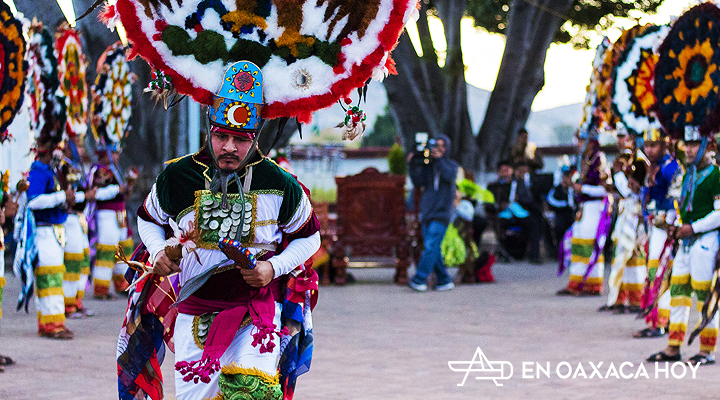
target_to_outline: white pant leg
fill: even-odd
[[[35,241],[38,251],[38,265],[34,270],[35,278],[36,293],[35,300],[41,329],[52,330],[54,326],[62,325],[65,320],[64,296],[62,286],[63,275],[65,271],[64,263],[64,251],[57,239],[53,226],[40,226],[36,228]]]
[[[272,376],[276,375],[279,352],[279,340],[276,336],[272,337],[276,345],[272,352],[260,354],[259,347],[252,347],[254,325],[250,325],[238,331],[229,347],[220,359],[220,363],[223,367],[235,364],[236,366],[246,368],[256,368]],[[183,361],[193,361],[201,359],[203,351],[197,346],[193,333],[193,322],[194,316],[180,313],[177,317],[174,330],[175,358],[176,362]],[[219,391],[218,380],[220,376],[219,371],[212,375],[210,383],[204,383],[184,382],[182,374],[175,370],[175,392],[178,400],[194,400],[212,398],[217,395]],[[282,307],[280,303],[276,303],[274,323],[279,327]]]
[[[571,262],[569,270],[570,278],[570,282],[568,288],[576,291],[587,272],[590,256],[595,246],[595,239],[600,218],[603,211],[603,200],[586,201],[582,205],[582,215],[581,220],[572,225],[572,249]],[[586,283],[588,285],[597,285],[599,279],[600,287],[602,284],[602,278],[604,271],[604,258],[601,254]]]
[[[103,295],[108,294],[115,266],[115,252],[121,237],[121,229],[117,220],[117,213],[113,210],[98,210],[97,217],[98,240],[95,264],[93,272],[93,277],[95,288],[95,295]]]
[[[64,225],[66,237],[66,241],[64,251],[64,259],[66,270],[63,281],[63,289],[66,306],[71,305],[75,305],[77,296],[80,289],[80,275],[82,271],[82,265],[85,258],[85,245],[87,238],[81,226],[79,218],[76,214],[70,213]]]

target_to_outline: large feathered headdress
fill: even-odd
[[[591,74],[590,81],[587,87],[585,102],[583,108],[583,117],[578,132],[578,136],[586,139],[591,131],[595,131],[600,127],[596,125],[601,122],[599,118],[594,118],[598,105],[598,89],[602,82],[602,78],[601,73],[605,54],[611,43],[607,37],[604,37],[601,43],[597,46],[593,63],[593,70]]]
[[[0,56],[0,143],[9,138],[9,134],[5,133],[23,102],[25,81],[28,69],[28,65],[24,58],[27,47],[23,34],[22,24],[13,15],[8,5],[0,1],[0,48],[2,52]]]
[[[309,122],[313,111],[330,106],[338,100],[348,97],[352,91],[363,86],[373,75],[378,76],[394,69],[390,55],[406,22],[416,13],[417,0],[237,0],[233,2],[216,0],[185,1],[173,0],[118,0],[109,5],[101,16],[110,26],[119,18],[127,31],[128,40],[132,45],[132,56],[140,55],[154,68],[170,79],[176,91],[190,96],[200,103],[211,105],[223,82],[223,77],[229,66],[238,61],[248,61],[258,66],[264,78],[264,97],[263,118],[298,118],[300,122]]]
[[[659,129],[660,125],[654,111],[657,101],[654,91],[654,82],[655,66],[658,58],[657,49],[670,29],[666,24],[659,26],[650,26],[641,33],[636,36],[621,54],[612,76],[612,90],[613,112],[625,126],[630,134],[641,137],[645,132]]]
[[[86,61],[83,52],[78,32],[65,23],[57,30],[55,48],[58,59],[59,89],[60,95],[64,97],[67,114],[65,130],[69,138],[73,138],[77,135],[85,135],[87,128],[88,92],[86,77]]]
[[[30,38],[28,56],[29,70],[27,83],[31,99],[30,113],[31,111],[30,127],[36,138],[36,150],[51,150],[62,140],[67,116],[65,100],[57,94],[59,85],[57,59],[54,53],[54,41],[48,30],[43,27],[41,23],[34,21],[28,33]]]
[[[705,3],[694,7],[679,17],[659,48],[659,57],[655,71],[655,92],[658,99],[658,118],[668,134],[674,137],[687,140],[698,140],[703,136],[708,137],[720,131],[720,49],[717,45],[720,41],[720,9],[712,3]]]
[[[131,72],[128,63],[125,59],[125,50],[121,42],[117,42],[106,49],[100,57],[98,61],[96,82],[91,91],[92,100],[90,110],[90,123],[95,141],[99,149],[118,148],[129,131],[129,121],[131,113],[132,85],[136,79],[135,75]]]
[[[621,35],[606,51],[601,69],[601,83],[598,88],[598,98],[599,110],[597,111],[602,117],[604,125],[608,128],[614,130],[616,123],[621,120],[613,111],[612,103],[613,103],[612,89],[614,85],[614,72],[619,62],[621,56],[632,42],[635,37],[644,33],[651,25],[637,25],[624,31]]]

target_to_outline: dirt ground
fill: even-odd
[[[343,287],[321,287],[319,303],[314,313],[314,356],[311,371],[298,379],[295,399],[573,399],[715,399],[720,375],[720,366],[701,367],[694,372],[683,365],[656,365],[642,362],[648,355],[664,348],[667,338],[632,340],[632,332],[643,327],[643,323],[630,315],[613,315],[596,311],[604,299],[555,297],[554,292],[566,284],[566,278],[557,278],[554,264],[535,266],[524,263],[496,265],[497,284],[463,285],[451,291],[419,293],[392,283],[393,269],[350,270],[359,282]],[[37,337],[35,312],[32,308],[29,314],[13,311],[20,283],[8,272],[0,327],[0,353],[14,358],[18,362],[0,375],[0,400],[41,399],[117,399],[115,345],[125,306],[123,300],[103,302],[88,299],[85,304],[97,313],[93,318],[67,321],[76,336],[73,341],[54,341]],[[173,358],[170,352],[163,365],[167,398],[173,399]],[[474,358],[477,362],[470,373],[451,371],[448,361],[465,362],[465,369]],[[699,348],[697,342],[690,348],[683,346],[682,352],[685,359],[695,354]],[[483,367],[475,357],[478,347],[491,364]],[[485,378],[502,377],[495,382]],[[697,316],[693,311],[691,325]]]

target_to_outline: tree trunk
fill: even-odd
[[[506,44],[498,76],[487,109],[483,123],[476,138],[479,151],[478,168],[494,169],[497,162],[509,155],[510,147],[519,129],[525,126],[534,98],[544,85],[544,64],[547,51],[560,25],[564,21],[555,14],[539,8],[523,0],[514,0],[511,5],[506,33]],[[564,14],[572,4],[572,0],[546,0],[540,4],[558,14]]]
[[[414,136],[416,132],[427,132],[436,138],[440,133],[448,136],[451,141],[450,156],[465,166],[474,164],[474,146],[467,105],[467,91],[460,42],[460,22],[465,10],[465,1],[459,0],[435,1],[439,19],[443,21],[447,42],[447,53],[445,65],[442,69],[437,65],[437,57],[429,33],[426,5],[421,1],[420,17],[417,24],[424,56],[418,57],[407,34],[402,35],[399,43],[393,54],[393,58],[397,61],[398,75],[388,77],[384,82],[393,116],[407,152],[414,151]]]
[[[443,22],[447,44],[447,51],[445,65],[443,70],[445,86],[443,110],[444,110],[443,133],[451,138],[450,156],[466,168],[474,166],[476,154],[476,147],[474,143],[467,102],[467,84],[465,78],[465,68],[461,46],[461,22],[465,9],[466,1],[451,0],[446,2],[437,2],[438,14]]]

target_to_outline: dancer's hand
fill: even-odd
[[[181,270],[178,264],[169,259],[165,253],[165,249],[159,252],[154,261],[153,270],[154,273],[160,276],[167,276],[172,274],[176,272],[180,272]]]
[[[75,193],[74,189],[70,188],[69,188],[65,190],[66,198],[66,203],[68,207],[71,207],[75,205]]]
[[[97,190],[96,186],[85,191],[85,199],[88,203],[89,202],[95,201],[96,197]]]
[[[684,224],[679,228],[677,229],[676,233],[676,237],[679,238],[684,238],[689,237],[694,233],[691,225],[689,224]]]
[[[257,261],[256,267],[252,269],[248,269],[242,268],[241,272],[245,281],[252,287],[263,287],[267,285],[271,282],[274,277],[274,270],[271,263],[267,261]]]

